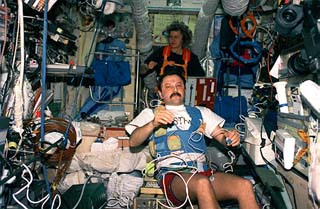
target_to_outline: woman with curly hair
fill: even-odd
[[[188,48],[191,43],[192,39],[192,31],[182,22],[174,21],[167,27],[164,33],[166,34],[169,43],[167,46],[163,46],[154,51],[145,61],[145,66],[149,72],[156,70],[157,74],[162,75],[166,66],[174,66],[183,67],[185,79],[188,76],[205,76],[205,73],[201,65],[197,56],[193,53]]]

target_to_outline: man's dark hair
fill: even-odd
[[[165,67],[164,72],[158,79],[158,88],[161,92],[161,87],[163,80],[166,76],[172,75],[176,75],[180,77],[183,81],[184,85],[186,85],[186,80],[184,76],[184,69],[180,66],[169,66],[169,65]]]
[[[167,27],[165,31],[169,37],[170,32],[173,31],[180,31],[182,33],[183,37],[183,46],[186,47],[191,44],[192,38],[192,32],[184,22],[174,21],[168,26]]]

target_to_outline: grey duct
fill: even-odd
[[[217,9],[219,2],[219,0],[207,0],[203,5],[199,12],[197,22],[195,27],[194,36],[194,41],[191,50],[197,55],[199,59],[202,59],[206,54],[207,46],[207,42],[209,35],[212,23],[213,17]]]
[[[152,51],[152,47],[153,43],[152,38],[152,34],[150,26],[150,22],[147,8],[144,0],[131,0],[131,4],[136,31],[137,41],[137,47],[140,51],[140,55],[141,63],[143,63],[146,58]]]
[[[136,31],[137,41],[137,48],[139,49],[140,53],[140,63],[144,63],[145,59],[152,53],[152,47],[153,43],[150,22],[148,14],[148,10],[145,4],[145,0],[132,0],[132,4],[131,4]],[[147,89],[149,89],[148,93],[150,98],[154,97],[153,96],[153,91],[156,80],[156,72],[154,71],[155,72],[151,73],[144,77],[144,84]]]
[[[222,6],[225,12],[230,15],[233,16],[239,16],[243,14],[247,9],[249,1],[250,0],[221,0],[222,2]]]

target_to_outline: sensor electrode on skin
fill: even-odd
[[[231,145],[232,141],[230,138],[226,138],[226,144],[227,146]]]

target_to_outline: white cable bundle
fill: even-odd
[[[28,209],[20,200],[18,197],[15,197],[18,195],[25,190],[26,190],[25,194],[28,201],[32,204],[38,204],[42,203],[41,208],[41,209],[45,209],[44,208],[47,202],[50,198],[50,194],[48,194],[41,199],[39,200],[33,200],[30,198],[29,189],[33,181],[33,178],[32,173],[28,166],[27,166],[24,164],[21,165],[25,168],[22,173],[21,178],[27,182],[25,185],[12,195],[13,199],[24,209]],[[61,205],[61,198],[59,194],[58,194],[56,195],[55,195],[52,203],[50,209],[54,209],[56,201],[58,201],[58,205],[55,209],[59,209]],[[28,174],[27,177],[28,175],[30,179],[29,179],[24,175]]]
[[[128,174],[123,174],[119,175],[115,172],[111,174],[107,187],[107,194],[108,200],[107,207],[114,207],[117,205],[124,208],[124,207],[128,208],[132,206],[134,197],[136,196],[139,190],[139,189],[143,184],[143,178],[138,177]]]
[[[228,14],[232,16],[239,16],[243,14],[247,9],[249,1],[250,0],[222,0],[222,4],[224,11]]]

